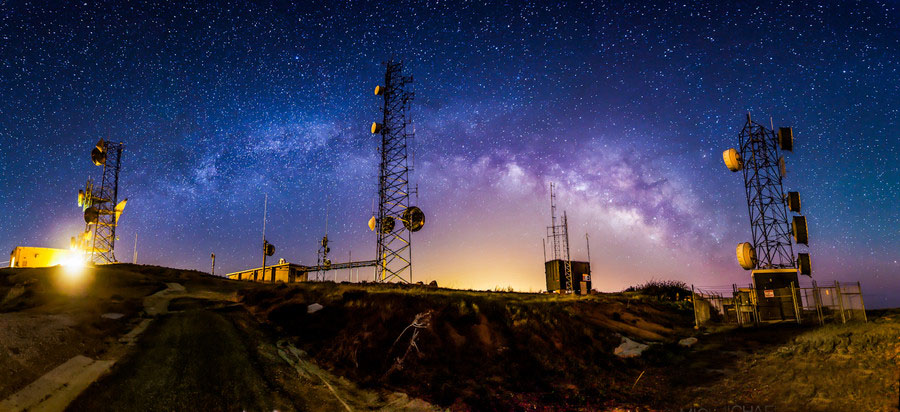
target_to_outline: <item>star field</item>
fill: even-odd
[[[869,306],[900,306],[900,170],[897,165],[900,148],[900,4],[888,1],[721,4],[717,2],[489,2],[445,1],[264,3],[187,1],[170,3],[145,2],[0,3],[0,245],[63,247],[83,225],[75,200],[76,190],[99,171],[89,160],[90,147],[101,137],[126,143],[119,196],[130,198],[118,230],[117,257],[128,262],[137,232],[139,263],[208,270],[210,252],[217,253],[217,274],[259,265],[263,196],[269,195],[268,239],[278,247],[275,258],[311,265],[327,219],[334,261],[374,258],[374,237],[366,226],[376,195],[378,157],[368,125],[379,116],[373,88],[383,77],[381,62],[393,56],[415,77],[413,175],[428,222],[414,237],[414,278],[453,287],[540,290],[543,286],[541,239],[549,222],[548,182],[560,185],[559,207],[568,211],[573,258],[585,259],[584,234],[589,234],[595,288],[613,291],[651,279],[674,279],[711,287],[750,282],[735,260],[734,245],[751,237],[741,178],[725,169],[720,152],[735,145],[746,114],[795,129],[795,151],[787,154],[786,189],[799,191],[809,220],[814,279],[862,282]]]

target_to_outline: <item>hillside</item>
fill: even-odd
[[[871,311],[869,324],[830,325],[822,328],[791,325],[742,329],[694,330],[689,302],[666,302],[638,292],[584,296],[462,291],[411,285],[309,283],[286,285],[230,281],[197,272],[147,266],[116,265],[87,270],[82,278],[73,278],[60,268],[0,270],[0,397],[5,399],[72,357],[79,355],[118,362],[72,404],[73,410],[122,408],[121,398],[137,401],[158,391],[155,407],[179,411],[201,396],[212,410],[220,398],[245,409],[330,410],[343,404],[353,408],[492,410],[576,409],[581,410],[674,410],[689,406],[774,405],[783,410],[896,410],[900,364],[900,311]],[[649,345],[640,356],[625,358],[615,355],[625,339]],[[120,343],[144,322],[157,319],[137,340],[137,345]],[[677,342],[692,335],[698,342],[688,347]],[[124,398],[120,393],[136,387],[144,388]]]

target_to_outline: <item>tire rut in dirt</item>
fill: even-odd
[[[270,385],[259,362],[255,357],[255,345],[229,318],[233,311],[193,309],[159,318],[148,329],[132,355],[120,361],[109,374],[94,384],[69,406],[69,411],[124,410],[296,410],[296,406],[278,389]],[[203,302],[183,301],[185,307],[206,306]]]

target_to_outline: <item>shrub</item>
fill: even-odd
[[[636,292],[642,295],[655,298],[661,301],[669,301],[674,302],[683,301],[692,295],[685,282],[673,280],[660,281],[658,280],[651,280],[643,284],[627,288],[624,292]]]

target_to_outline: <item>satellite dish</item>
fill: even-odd
[[[792,151],[793,145],[793,136],[791,127],[781,127],[779,129],[778,136],[779,144],[782,150]]]
[[[749,242],[745,242],[737,245],[736,253],[738,262],[743,269],[748,270],[753,269],[756,265],[757,260],[754,248]]]
[[[381,219],[380,231],[385,234],[390,233],[394,230],[395,222],[394,217],[386,216]]]
[[[403,223],[407,230],[411,232],[415,232],[421,230],[424,225],[425,221],[425,216],[423,211],[419,208],[415,206],[413,206],[406,209],[403,213],[402,217]]]
[[[376,220],[375,216],[372,216],[368,222],[368,226],[372,232],[373,230],[374,232],[376,224]]]
[[[273,244],[266,242],[264,244],[264,254],[267,256],[272,256],[275,252],[275,248]]]
[[[84,212],[84,219],[86,224],[94,224],[98,223],[100,214],[100,210],[96,207],[93,206],[88,208]]]
[[[382,95],[384,92],[384,87],[380,85],[377,85],[374,90],[374,94],[377,95]]]
[[[378,133],[382,130],[383,126],[382,124],[375,122],[373,122],[371,128],[371,133],[374,134]]]
[[[788,192],[787,197],[787,201],[789,210],[796,213],[800,213],[801,209],[801,206],[799,192]]]
[[[101,166],[105,164],[107,156],[105,151],[95,147],[91,153],[91,158],[93,162],[96,166]]]
[[[810,257],[809,253],[798,253],[797,262],[797,266],[801,274],[811,276],[811,264]]]
[[[741,170],[743,166],[742,158],[736,149],[732,148],[723,152],[723,159],[726,165],[731,172],[736,172]]]
[[[779,171],[782,178],[786,178],[786,167],[785,160],[783,156],[781,156],[778,161]]]
[[[805,216],[794,216],[792,223],[792,229],[795,241],[799,244],[803,244],[808,245],[808,230],[806,218]]]

